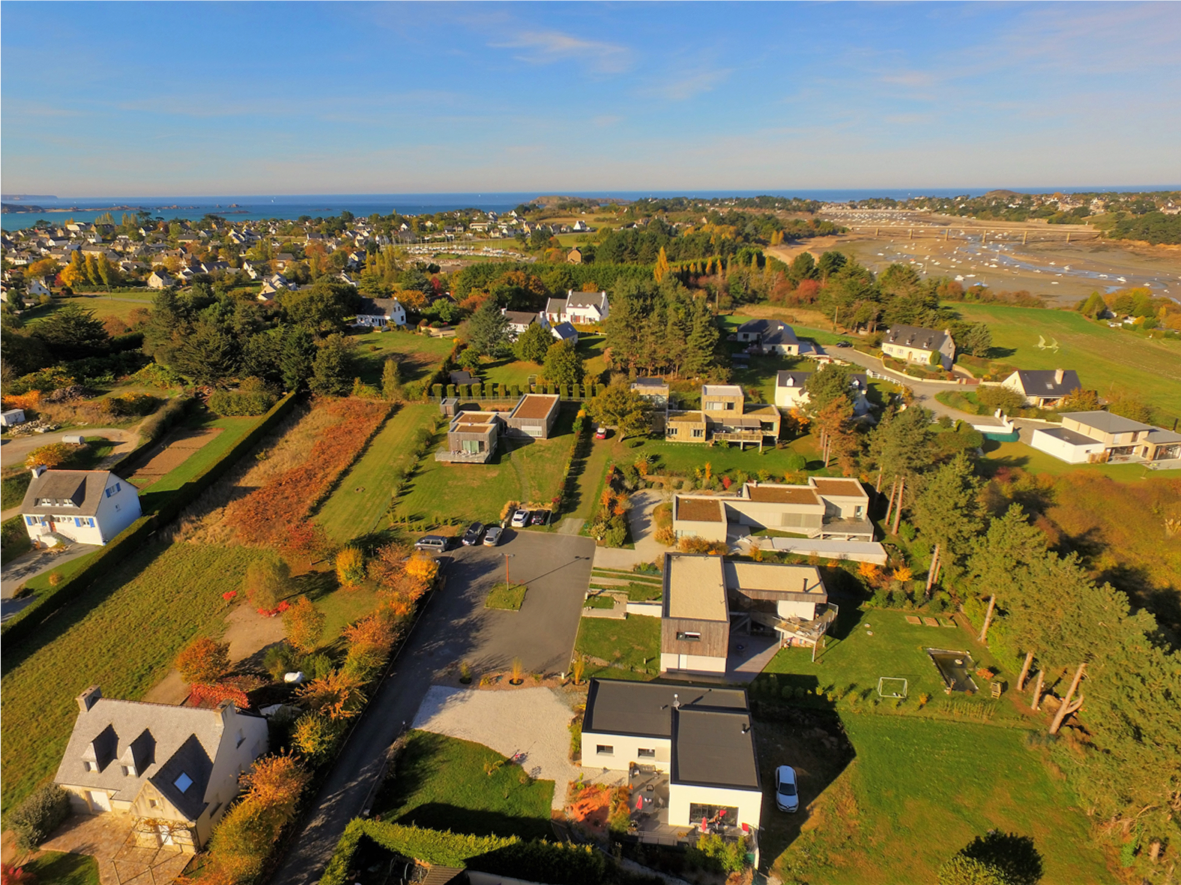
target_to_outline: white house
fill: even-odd
[[[609,314],[609,303],[606,291],[594,292],[577,292],[569,290],[565,299],[553,298],[548,299],[544,314],[549,321],[554,324],[566,322],[576,325],[596,325],[602,323]]]
[[[0,425],[6,428],[16,426],[26,422],[25,414],[23,409],[12,409],[0,413]]]
[[[655,794],[667,787],[667,826],[684,827],[696,826],[703,820],[723,824],[736,835],[743,828],[759,829],[763,799],[753,736],[753,728],[745,691],[741,689],[687,684],[662,684],[592,679],[589,686],[582,735],[582,766],[586,769],[629,772],[636,766],[662,774]]]
[[[800,344],[791,327],[779,320],[757,319],[742,323],[736,331],[736,340],[741,343],[747,343],[749,349],[766,353],[776,353],[782,355],[798,355],[800,351]]]
[[[548,331],[552,331],[550,322],[544,312],[512,311],[502,308],[501,312],[507,320],[508,334],[509,338],[514,341],[534,323],[538,323]]]
[[[34,279],[26,282],[26,292],[29,296],[38,297],[46,296],[47,297],[52,294],[42,281]]]
[[[147,278],[147,287],[155,289],[163,289],[170,288],[175,285],[175,281],[164,271],[155,271]]]
[[[904,361],[927,365],[931,365],[932,354],[938,354],[938,360],[942,368],[949,370],[955,357],[955,345],[949,330],[939,331],[904,325],[896,325],[888,329],[882,342],[881,349],[886,354]]]
[[[785,370],[777,372],[775,391],[775,405],[781,409],[790,410],[805,406],[810,398],[804,386],[812,373],[807,371]],[[864,372],[850,375],[848,396],[856,414],[864,414],[868,409],[869,405],[866,395],[868,388],[868,377]]]
[[[383,298],[375,299],[367,298],[363,301],[356,318],[357,325],[375,328],[384,328],[390,325],[405,326],[407,321],[405,307],[395,298]]]
[[[1031,446],[1069,463],[1115,463],[1135,461],[1161,462],[1181,459],[1181,434],[1099,410],[1099,411],[1062,413],[1061,427],[1039,428],[1033,432],[1030,442]]]
[[[92,686],[76,698],[80,711],[54,781],[70,793],[72,809],[79,813],[111,813],[128,815],[137,820],[133,830],[138,847],[153,848],[173,844],[189,854],[201,849],[239,790],[239,779],[268,748],[267,722],[260,716],[238,710],[230,700],[210,709],[103,698],[99,686]]]
[[[1081,383],[1075,370],[1016,370],[1002,382],[1002,386],[1017,393],[1023,397],[1026,404],[1039,408],[1053,408],[1059,405],[1062,399],[1068,396],[1075,390],[1081,389]]]
[[[34,541],[54,546],[62,537],[81,544],[105,545],[142,515],[136,486],[108,471],[50,470],[36,466],[20,510],[29,537]]]
[[[550,330],[553,335],[559,342],[569,341],[577,345],[578,337],[578,333],[574,326],[567,322],[563,322],[552,326]]]

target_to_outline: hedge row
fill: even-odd
[[[426,829],[358,817],[349,823],[319,881],[321,885],[347,885],[351,880],[348,874],[362,837],[367,837],[382,847],[401,856],[436,865],[465,868],[557,885],[600,885],[610,879],[607,859],[589,847],[540,841],[524,842],[518,837],[478,836]]]
[[[267,432],[291,410],[295,394],[288,394],[263,417],[254,428],[225,453],[221,458],[180,488],[171,493],[155,514],[141,517],[93,555],[84,567],[57,586],[44,593],[0,628],[0,635],[5,639],[4,648],[9,648],[27,638],[43,623],[66,604],[79,596],[114,564],[132,555],[150,534],[172,521],[186,507],[218,480]]]

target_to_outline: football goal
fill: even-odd
[[[908,682],[906,678],[898,677],[880,677],[877,688],[877,692],[880,697],[887,698],[906,698],[908,690]]]

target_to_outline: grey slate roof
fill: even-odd
[[[777,373],[776,384],[777,387],[784,387],[803,388],[807,380],[813,373],[809,371],[782,370]]]
[[[602,313],[607,302],[607,293],[602,291],[596,292],[578,292],[568,291],[567,302],[567,308],[578,308],[597,307]]]
[[[1057,370],[1017,370],[1018,379],[1022,390],[1029,396],[1065,396],[1082,387],[1075,370],[1063,370],[1061,383],[1057,379]]]
[[[551,297],[546,302],[545,313],[559,316],[567,309],[567,299],[563,298],[555,298]]]
[[[48,470],[31,481],[21,505],[20,513],[34,515],[54,515],[63,513],[63,509],[68,509],[68,513],[83,516],[95,516],[99,507],[111,471],[55,470]],[[120,480],[124,489],[135,489],[124,480]]]
[[[396,299],[388,298],[364,298],[358,312],[358,316],[380,316],[388,318],[392,316]]]
[[[55,778],[55,783],[112,791],[115,801],[133,801],[148,780],[193,821],[204,810],[206,790],[223,735],[221,711],[216,710],[100,698],[88,710],[79,714]],[[182,773],[194,782],[183,793],[175,784]],[[87,758],[96,760],[98,770],[87,771],[83,761]],[[129,774],[123,774],[123,767],[135,763]],[[225,734],[225,740],[235,740],[235,735]]]
[[[754,748],[752,722],[746,710],[700,709],[682,707],[675,718],[670,771],[671,783],[759,789],[760,783]]]
[[[561,341],[572,340],[577,340],[578,334],[576,329],[568,322],[563,322],[553,327],[553,332]]]
[[[778,320],[761,319],[747,321],[739,326],[737,332],[745,334],[759,334],[762,344],[793,344],[798,343],[793,330],[789,325]]]
[[[941,350],[950,337],[946,331],[940,331],[904,325],[896,325],[889,328],[884,342],[918,349],[933,350]]]
[[[538,318],[537,314],[526,311],[510,311],[506,310],[502,312],[509,324],[528,326],[534,322],[536,322]]]

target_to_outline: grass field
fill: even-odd
[[[1026,730],[870,714],[843,715],[842,720],[857,757],[827,786],[822,772],[801,771],[801,793],[808,807],[794,820],[773,810],[764,814],[763,844],[772,852],[784,844],[786,834],[791,843],[773,863],[785,882],[815,885],[905,885],[935,881],[938,867],[970,841],[992,829],[1032,838],[1044,861],[1043,885],[1114,882],[1100,851],[1090,844],[1087,820],[1060,779],[1043,762],[1039,751],[1028,747]],[[814,803],[809,794],[818,776],[826,789]]]
[[[506,384],[518,384],[524,389],[532,376],[540,383],[544,381],[544,370],[541,364],[509,358],[490,362],[482,366],[479,373],[481,380],[487,383]],[[605,336],[593,334],[581,334],[578,341],[577,350],[583,355],[586,372],[586,381],[590,383],[600,381],[607,367],[603,354],[605,346]]]
[[[218,429],[219,433],[175,468],[159,478],[139,486],[141,506],[145,514],[154,512],[166,498],[167,494],[180,488],[218,460],[259,423],[261,417],[220,417],[203,410],[190,415],[177,429],[185,431],[196,431]]]
[[[788,460],[794,451],[806,456],[808,469],[820,476],[839,473],[834,467],[828,470],[823,469],[813,436],[807,435],[783,445],[783,449],[766,447],[761,454],[756,447],[742,450],[735,446],[727,447],[649,440],[634,448],[617,445],[614,452],[617,463],[632,463],[643,455],[648,455],[653,463],[653,472],[689,476],[708,462],[715,476],[729,470],[740,470],[754,476],[765,469],[775,481],[781,481],[788,469]]]
[[[137,293],[119,293],[112,295],[89,295],[63,299],[55,298],[51,304],[33,309],[27,319],[27,324],[30,328],[60,310],[66,305],[71,304],[93,312],[94,316],[101,321],[113,316],[127,323],[133,312],[139,309],[151,309],[154,292],[145,289],[142,297]]]
[[[397,511],[400,516],[423,519],[447,516],[470,522],[499,523],[502,508],[508,500],[549,502],[557,492],[563,480],[562,472],[574,442],[574,437],[570,430],[574,416],[573,408],[563,408],[555,429],[556,435],[548,440],[513,444],[500,450],[494,463],[484,464],[443,463],[435,460],[433,450],[422,460],[420,470],[410,482],[407,494],[400,500]]]
[[[194,634],[217,629],[226,609],[221,592],[238,588],[248,563],[257,553],[244,549],[177,544],[165,548],[151,543],[95,583],[82,597],[64,608],[22,645],[6,644],[0,698],[6,721],[22,723],[19,728],[6,728],[0,753],[4,774],[1,796],[4,814],[57,768],[70,735],[77,710],[74,697],[89,685],[99,684],[107,697],[137,699],[167,673],[177,652]]]
[[[554,782],[549,780],[533,780],[517,765],[508,764],[505,757],[482,745],[423,731],[413,731],[397,761],[396,770],[378,797],[374,811],[397,823],[477,835],[518,836],[527,839],[553,837],[549,821]]]
[[[355,346],[354,354],[358,364],[358,373],[364,383],[380,385],[384,362],[389,355],[397,356],[403,383],[420,380],[436,369],[451,352],[454,346],[454,338],[435,338],[404,331],[391,332],[371,332],[351,335],[349,339]]]
[[[519,611],[525,600],[527,589],[527,585],[518,583],[508,584],[500,582],[489,591],[485,601],[485,607],[494,609]]]
[[[1136,463],[1116,464],[1093,464],[1072,465],[1020,442],[1005,442],[987,441],[984,447],[986,460],[982,463],[986,474],[990,463],[997,468],[1002,466],[1019,467],[1032,473],[1060,476],[1082,473],[1105,476],[1123,482],[1131,482],[1151,478],[1181,478],[1181,470],[1150,470],[1143,464]]]
[[[987,323],[992,334],[993,355],[1007,363],[1026,369],[1074,368],[1085,388],[1097,390],[1104,398],[1121,388],[1132,392],[1167,416],[1181,416],[1181,342],[1147,338],[1133,332],[1110,328],[1104,323],[1090,321],[1074,311],[1024,308],[956,303],[951,306],[967,320]],[[1038,349],[1039,336],[1060,343],[1058,354]]]
[[[609,662],[605,664],[587,660],[584,678],[600,676],[606,678],[647,680],[659,676],[660,660],[660,618],[630,615],[624,620],[581,618],[575,645],[576,654]]]
[[[395,472],[411,465],[410,452],[415,434],[439,413],[437,407],[430,404],[411,404],[402,407],[375,436],[362,456],[344,476],[333,493],[321,507],[315,518],[333,541],[343,542],[375,530],[388,509]]]
[[[99,885],[100,881],[98,864],[95,858],[87,855],[59,852],[45,852],[33,860],[23,865],[22,870],[33,877],[30,881],[45,885]]]
[[[947,696],[937,669],[923,649],[929,647],[969,651],[978,666],[997,667],[994,657],[962,629],[907,624],[905,611],[873,610],[862,612],[845,605],[840,621],[814,665],[811,661],[812,649],[798,648],[780,649],[751,690],[758,697],[769,675],[778,674],[775,681],[778,686],[804,687],[808,703],[829,704],[814,694],[816,686],[835,695],[837,709],[843,710],[873,706],[877,698],[876,690],[880,676],[907,678],[909,697],[898,709],[901,713],[962,718],[986,717],[993,722],[1015,722],[1023,719],[1010,702],[989,700],[986,680],[973,676],[981,692],[973,697],[960,693]],[[1015,682],[1016,673],[1000,673],[999,679]],[[920,694],[927,694],[931,701],[920,711]],[[881,700],[879,704],[894,709],[893,700]]]

